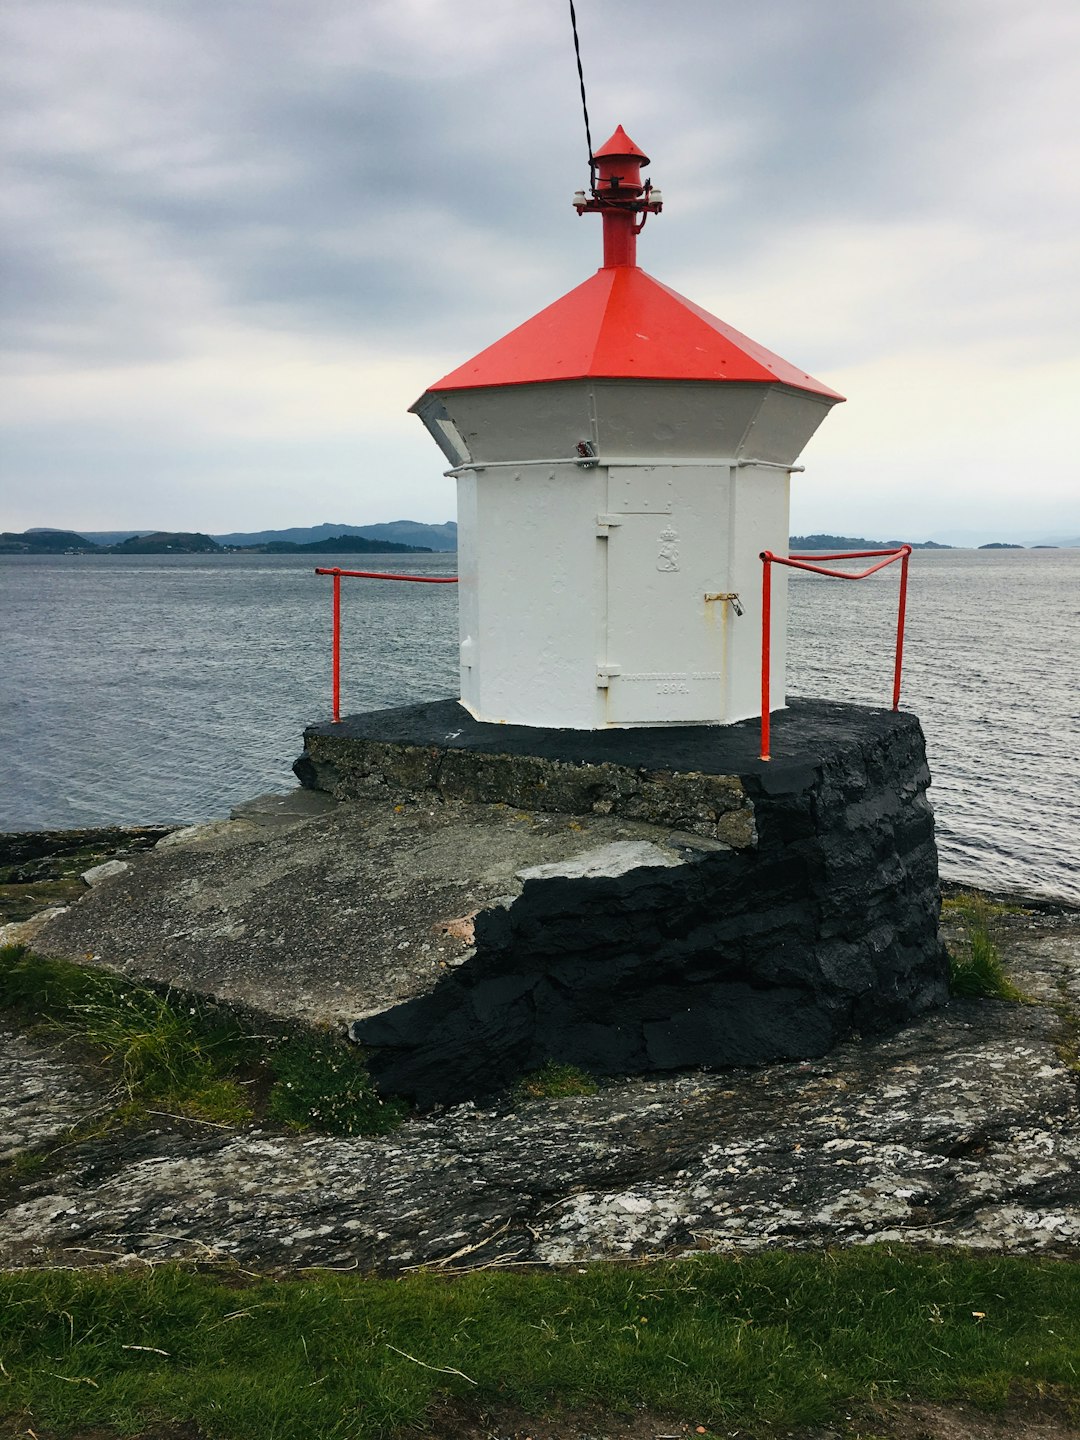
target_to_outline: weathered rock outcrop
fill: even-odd
[[[630,866],[620,845],[516,874],[522,890],[470,916],[473,950],[425,994],[354,1021],[352,1037],[372,1050],[372,1071],[383,1088],[432,1104],[484,1093],[553,1058],[605,1076],[820,1056],[848,1030],[880,1031],[946,999],[945,956],[937,936],[938,878],[923,736],[915,716],[824,702],[798,702],[776,719],[773,762],[756,760],[756,726],[586,733],[479,724],[451,701],[369,714],[307,731],[299,776],[340,796],[410,796],[475,804],[496,799],[536,811],[611,815],[681,830]]]
[[[190,1125],[159,1115],[149,1133],[46,1142],[87,1110],[87,1081],[45,1041],[11,1043],[0,1073],[0,1131],[10,1152],[36,1149],[42,1160],[1,1177],[0,1264],[13,1265],[229,1260],[253,1267],[335,1266],[392,1273],[421,1264],[444,1268],[683,1254],[697,1251],[888,1242],[975,1246],[1018,1254],[1080,1254],[1080,1094],[1073,1065],[1080,1009],[1080,917],[1007,916],[998,937],[1014,979],[1032,1002],[956,1001],[884,1037],[848,1040],[820,1060],[619,1081],[591,1096],[464,1105],[411,1120],[389,1137],[354,1139]]]

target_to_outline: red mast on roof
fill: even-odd
[[[575,195],[574,204],[579,214],[600,212],[603,220],[604,268],[636,265],[636,238],[650,213],[659,213],[663,207],[660,190],[654,190],[649,180],[641,181],[641,167],[649,164],[649,157],[633,142],[620,124],[606,143],[592,156],[596,166],[596,183],[590,198],[582,190]]]

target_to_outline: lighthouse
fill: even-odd
[[[662,195],[641,172],[650,162],[620,126],[595,155],[595,183],[573,197],[577,212],[601,215],[604,263],[592,277],[430,386],[413,407],[449,461],[458,489],[460,702],[478,721],[578,730],[728,724],[761,714],[761,551],[787,551],[790,477],[805,446],[840,395],[647,274],[637,263],[638,233],[662,208]],[[774,707],[783,706],[785,688],[786,571],[773,582],[774,633],[770,680]]]
[[[604,263],[590,279],[430,386],[413,407],[441,448],[459,487],[460,695],[350,714],[309,728],[295,770],[302,783],[356,807],[351,833],[374,868],[358,887],[376,917],[345,973],[364,975],[349,1036],[365,1047],[376,1085],[426,1105],[478,1097],[552,1061],[611,1077],[819,1056],[842,1035],[891,1027],[948,998],[947,956],[937,931],[940,898],[924,739],[916,716],[898,710],[900,622],[891,710],[784,694],[785,579],[789,565],[851,580],[877,572],[909,548],[868,553],[866,570],[852,573],[787,555],[790,475],[816,429],[840,395],[639,269],[638,234],[663,201],[643,173],[647,158],[620,127],[594,157],[594,184],[573,197],[580,215],[601,217]],[[767,712],[785,706],[769,748]],[[374,578],[451,583],[433,575]]]

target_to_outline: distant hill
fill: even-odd
[[[125,530],[101,532],[87,531],[80,532],[81,539],[86,543],[96,546],[110,546],[136,536],[144,536],[155,532],[151,530],[143,530],[133,531],[129,529]],[[25,532],[29,536],[43,536],[72,533],[47,527],[32,527]]]
[[[919,542],[895,540],[873,540],[862,537],[854,537],[820,533],[802,536],[790,536],[789,546],[794,549],[819,550],[893,549],[907,543],[914,549],[948,549],[954,547],[932,541]]]
[[[111,554],[222,553],[222,547],[209,536],[198,532],[154,532],[145,536],[136,536],[110,547],[102,547],[102,552]]]
[[[455,522],[433,525],[405,520],[361,526],[327,522],[314,526],[256,532],[238,532],[214,535],[214,539],[223,546],[251,547],[279,543],[306,545],[347,535],[380,541],[396,545],[404,545],[437,551],[452,551],[457,549],[457,527]]]
[[[90,549],[91,545],[85,537],[74,532],[63,530],[30,530],[22,533],[0,532],[0,553],[61,553]]]
[[[20,533],[0,532],[0,553],[33,554],[79,553],[100,555],[223,554],[227,548],[212,536],[199,532],[94,532],[100,541],[115,533],[125,537],[113,543],[95,543],[91,537],[69,531],[42,527]],[[252,550],[263,553],[362,554],[393,553],[432,553],[435,547],[414,543],[395,542],[381,537],[372,538],[326,525],[315,530],[329,529],[331,534],[306,543],[283,540],[241,543],[250,537],[233,537],[228,548]],[[398,522],[401,527],[422,533],[430,529],[440,530],[445,527],[429,527],[409,522]],[[376,530],[393,529],[397,526],[375,526]],[[441,549],[446,550],[445,536],[441,535]],[[310,531],[299,531],[294,533],[305,535]]]
[[[297,544],[285,541],[276,541],[257,546],[239,547],[261,553],[287,553],[338,554],[433,553],[431,547],[402,544],[370,539],[358,535],[340,534],[334,537],[305,544]]]
[[[63,530],[40,528],[17,534],[8,531],[0,535],[0,551],[9,553],[50,554],[63,553],[110,554],[223,553],[222,548],[210,536],[196,532],[156,532],[133,536],[113,545],[97,545],[85,535]]]

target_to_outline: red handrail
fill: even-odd
[[[899,559],[901,564],[892,700],[892,710],[899,710],[909,559],[912,552],[912,546],[904,545],[898,548],[821,554],[814,557],[803,555],[780,557],[767,550],[759,554],[763,564],[762,612],[761,709],[761,735],[760,760],[770,761],[771,578],[771,565],[777,564],[834,578],[857,580],[868,577]],[[870,558],[883,557],[878,563],[858,572],[827,568],[812,561]]]
[[[340,581],[342,577],[349,577],[436,584],[458,584],[458,576],[427,576],[380,572],[354,571],[333,567],[329,568],[316,568],[315,575],[331,575],[333,579],[332,614],[333,618],[332,653],[332,679],[333,723],[340,723]]]

